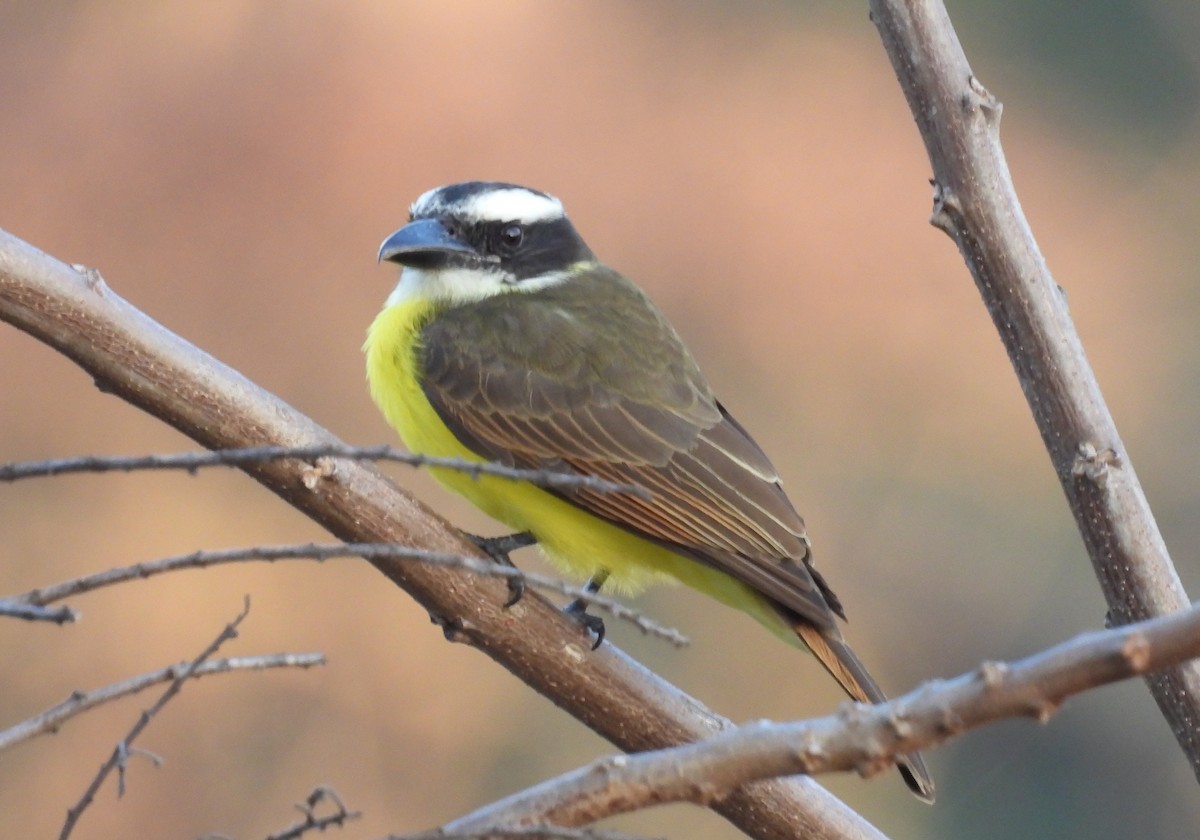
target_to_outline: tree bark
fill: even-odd
[[[1109,607],[1108,623],[1120,625],[1185,609],[1189,603],[1068,312],[1066,297],[1051,275],[1021,209],[999,140],[1001,105],[973,75],[941,0],[870,0],[871,13],[925,143],[934,174],[934,224],[954,239],[970,270],[1007,351],[1077,523]],[[1200,778],[1200,663],[1193,662],[1145,678],[1194,771]]]

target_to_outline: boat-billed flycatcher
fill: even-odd
[[[383,242],[378,257],[403,266],[399,282],[370,328],[365,348],[371,394],[412,452],[586,475],[645,487],[650,497],[579,489],[560,490],[448,470],[435,470],[436,478],[512,529],[530,533],[551,560],[568,572],[632,592],[660,578],[673,578],[748,613],[788,642],[806,646],[854,700],[877,703],[886,697],[840,634],[836,618],[845,616],[840,602],[814,567],[804,523],[785,495],[774,467],[752,438],[716,398],[676,331],[633,282],[599,261],[572,226],[557,198],[509,183],[469,182],[432,189],[412,204],[410,221]],[[919,753],[898,760],[905,782],[917,796],[932,802],[935,787]]]

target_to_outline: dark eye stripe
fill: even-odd
[[[468,224],[453,218],[445,219],[444,223],[473,247],[481,257],[498,259],[499,266],[519,280],[526,279],[565,269],[574,263],[594,260],[594,256],[566,217],[560,219],[524,224],[510,220],[479,222]]]

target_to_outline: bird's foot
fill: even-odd
[[[586,611],[587,604],[581,600],[577,599],[568,604],[563,611],[569,616],[578,622],[588,631],[595,635],[595,641],[590,648],[595,651],[603,642],[606,630],[604,620],[598,616],[592,615]]]
[[[509,555],[512,551],[535,544],[537,540],[528,532],[521,532],[498,537],[487,538],[470,534],[463,535],[498,564],[516,569]],[[509,595],[503,606],[505,610],[519,602],[525,592],[525,583],[523,577],[518,574],[506,578]]]
[[[596,650],[602,643],[605,637],[605,624],[603,618],[587,613],[587,601],[582,598],[577,598],[564,607],[564,612],[577,621],[587,630],[594,634],[596,638],[591,649]],[[597,593],[609,576],[608,571],[602,569],[593,574],[584,587],[584,591],[590,594]]]

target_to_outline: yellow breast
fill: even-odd
[[[725,574],[695,562],[576,507],[527,482],[516,482],[492,476],[473,477],[461,471],[436,469],[430,470],[443,485],[461,494],[486,513],[516,531],[531,531],[547,556],[565,573],[584,578],[603,568],[610,572],[609,585],[618,591],[633,592],[665,577],[679,580],[749,613],[794,644],[795,637],[758,595]],[[422,389],[416,362],[421,329],[432,313],[429,300],[407,300],[387,306],[372,323],[364,346],[371,395],[389,423],[397,430],[406,446],[415,453],[481,462],[485,461],[459,442],[434,409]]]

